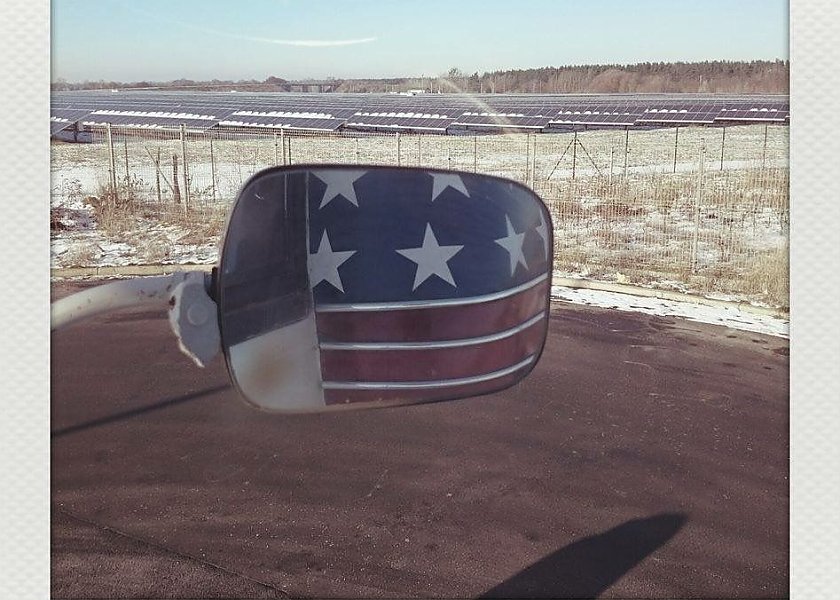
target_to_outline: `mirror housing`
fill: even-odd
[[[246,182],[231,211],[221,253],[215,291],[223,351],[232,381],[247,402],[266,411],[311,412],[441,401],[500,391],[520,381],[537,364],[547,333],[553,250],[551,217],[539,197],[520,183],[485,175],[451,171],[373,166],[302,165],[264,170]]]

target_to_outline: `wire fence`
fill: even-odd
[[[91,130],[91,144],[57,144],[53,146],[53,205],[71,194],[89,196],[93,203],[112,192],[115,199],[129,199],[147,214],[224,214],[247,178],[268,166],[316,163],[403,165],[460,170],[502,176],[522,182],[537,191],[554,217],[555,269],[562,274],[641,284],[657,284],[697,291],[727,293],[787,307],[788,287],[787,259],[789,212],[788,126],[754,126],[575,132],[550,134],[453,135],[360,133],[315,134],[228,129],[201,132],[98,128]]]

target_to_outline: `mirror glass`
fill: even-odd
[[[231,379],[246,401],[269,411],[311,412],[449,400],[499,391],[520,381],[537,363],[546,337],[553,247],[551,219],[542,201],[529,189],[510,180],[464,172],[371,166],[302,165],[265,170],[247,181],[232,209],[222,249],[216,284],[223,347]]]

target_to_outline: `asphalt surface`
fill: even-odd
[[[287,417],[272,416],[247,407],[230,388],[221,358],[202,371],[180,354],[163,314],[146,310],[115,313],[52,334],[52,505],[51,586],[53,596],[66,598],[485,597],[775,597],[788,596],[788,345],[787,340],[668,318],[555,303],[542,361],[524,382],[499,394],[447,403],[371,411]],[[56,298],[79,284],[53,284]]]

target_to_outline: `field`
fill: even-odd
[[[93,144],[54,144],[52,148],[52,267],[177,263],[214,264],[227,210],[243,182],[257,170],[278,164],[325,163],[360,163],[447,168],[505,176],[528,184],[544,199],[554,219],[555,271],[561,275],[690,291],[787,308],[787,241],[789,214],[788,127],[758,125],[722,128],[690,128],[637,131],[595,131],[575,133],[442,136],[381,134],[277,135],[241,131],[188,133],[182,141],[177,133],[112,131],[110,145],[105,130],[93,131]]]

